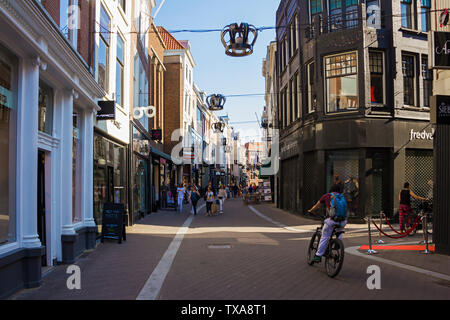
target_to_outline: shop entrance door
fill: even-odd
[[[366,182],[366,211],[373,215],[378,215],[382,211],[390,216],[391,188],[388,152],[381,150],[368,150],[366,160]]]
[[[46,237],[46,217],[45,194],[45,153],[42,151],[38,151],[38,183],[37,206],[37,227],[39,238],[41,242],[42,246],[47,247]],[[46,248],[44,255],[42,257],[42,266],[47,266],[47,257],[46,253],[48,248]]]

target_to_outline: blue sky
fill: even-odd
[[[225,50],[220,39],[220,32],[202,33],[194,33],[186,32],[172,34],[179,40],[189,40],[191,44],[191,50],[196,63],[194,71],[194,80],[198,87],[208,94],[219,93],[224,95],[249,94],[263,94],[265,90],[265,85],[262,73],[262,64],[267,52],[267,45],[275,39],[275,30],[271,29],[260,32],[252,55],[245,57],[230,57],[225,54]],[[275,25],[275,16],[280,0],[166,0],[156,18],[154,24],[164,26],[167,30],[198,29],[220,29],[232,23],[246,22],[258,27]],[[255,111],[259,119],[265,104],[263,95],[251,97],[228,97],[224,110],[217,115],[229,114],[231,125],[247,136],[244,140],[249,140],[251,136],[259,132],[259,126],[256,120]],[[238,124],[232,122],[253,121],[252,123]],[[157,5],[152,14],[153,15],[162,0],[157,0]]]

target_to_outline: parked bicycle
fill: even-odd
[[[431,201],[422,201],[418,208],[418,212],[414,211],[407,216],[406,222],[406,230],[412,228],[417,218],[419,217],[419,222],[418,227],[411,231],[410,235],[408,236],[412,236],[416,234],[418,230],[422,229],[424,234],[426,229],[428,234],[428,235],[432,235],[433,222],[432,221],[432,205]],[[424,227],[425,215],[426,217],[427,225]]]
[[[328,276],[332,278],[338,275],[343,265],[344,259],[344,244],[338,237],[346,231],[336,231],[340,227],[337,225],[333,226],[333,231],[328,243],[326,251],[324,255],[325,259],[325,266]],[[318,249],[322,232],[325,216],[322,220],[321,226],[317,228],[310,241],[307,254],[307,261],[309,265],[313,265],[314,263],[313,259]]]

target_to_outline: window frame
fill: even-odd
[[[428,59],[428,55],[422,53],[421,58],[421,75],[423,83],[422,90],[422,107],[429,108],[431,107],[431,97],[433,94],[433,71],[429,66]],[[427,88],[429,94],[427,99]],[[429,87],[426,87],[426,84],[429,84]],[[427,67],[426,69],[423,67]]]
[[[400,3],[401,26],[403,28],[414,30],[418,29],[417,28],[416,17],[417,13],[416,6],[416,1],[414,0],[401,0]],[[410,16],[410,20],[409,21],[410,25],[404,25],[405,18],[407,23],[408,23],[408,15]],[[403,8],[406,8],[407,12],[407,16],[405,17],[404,18]]]
[[[420,0],[420,7],[421,11],[420,11],[421,31],[423,32],[427,32],[431,30],[431,11],[430,13],[431,7],[431,0]],[[424,30],[424,17],[426,20],[426,27]]]
[[[370,55],[373,53],[374,54],[381,54],[381,60],[382,66],[381,64],[382,73],[381,71],[382,79],[382,102],[380,103],[376,102],[372,102],[371,95],[371,90],[369,90],[371,106],[384,106],[386,103],[386,70],[385,55],[384,51],[378,50],[369,50],[369,65],[370,83],[370,87],[372,83],[372,74],[381,74],[378,72],[372,72],[371,67],[371,59]]]
[[[118,33],[117,36],[116,51],[116,89],[115,87],[116,93],[115,97],[116,99],[116,103],[120,105],[119,106],[123,107],[124,105],[123,101],[124,103],[125,81],[125,47],[125,41],[122,36]],[[121,72],[120,77],[120,95],[117,94],[119,76],[117,72],[120,68]],[[121,41],[122,45],[122,57],[120,60],[119,55],[119,40]],[[119,95],[120,97],[120,102],[118,99]]]
[[[416,67],[417,61],[417,56],[411,53],[406,53],[402,52],[402,64],[403,86],[403,96],[404,94],[403,102],[403,106],[416,108],[417,106],[417,65]],[[412,83],[412,87],[413,93],[412,91],[413,101],[414,99],[413,104],[409,104],[405,102],[405,72],[404,59],[406,57],[412,58],[412,62],[411,64],[413,67],[412,73],[413,77],[406,77],[407,78],[411,78]]]
[[[100,8],[99,26],[100,30],[99,35],[99,43],[98,52],[101,53],[101,44],[103,44],[105,48],[105,76],[103,89],[108,93],[110,92],[110,65],[111,61],[110,57],[111,47],[111,18],[103,5],[101,5]],[[109,20],[108,28],[106,28],[107,32],[102,31],[102,12]],[[98,81],[97,81],[100,85],[100,70],[99,66],[100,64],[97,59]],[[103,36],[106,32],[109,36]]]
[[[323,57],[324,73],[324,88],[325,100],[324,98],[326,108],[325,109],[325,114],[338,114],[352,112],[356,112],[360,109],[359,100],[359,91],[358,74],[359,70],[358,65],[358,50],[353,50],[325,56]],[[331,79],[353,76],[355,76],[356,90],[356,101],[357,107],[355,108],[338,109],[335,111],[329,111],[329,95],[328,80]],[[349,55],[353,54],[355,55],[355,65],[356,71],[342,75],[336,76],[327,76],[327,59],[330,59],[334,57]],[[335,71],[343,69],[334,69]],[[353,68],[350,65],[349,68]],[[332,63],[329,64],[332,65]]]

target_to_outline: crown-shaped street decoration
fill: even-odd
[[[258,31],[254,26],[247,23],[241,23],[239,26],[236,22],[232,24],[228,25],[222,30],[221,39],[222,43],[226,50],[226,54],[230,56],[236,57],[247,56],[253,54],[253,47],[257,39],[258,35]],[[250,43],[250,34],[253,34],[253,39]]]
[[[219,94],[212,94],[214,95],[209,95],[206,100],[208,107],[210,111],[218,111],[223,110],[226,99],[223,95]]]

